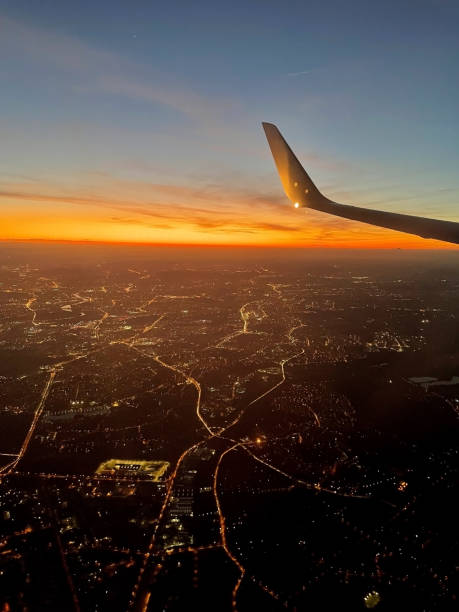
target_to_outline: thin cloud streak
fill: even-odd
[[[72,89],[82,91],[98,91],[167,106],[191,118],[209,121],[216,111],[223,117],[232,105],[226,100],[212,100],[189,89],[181,89],[169,82],[170,78],[144,66],[140,66],[115,53],[102,50],[72,36],[59,34],[47,29],[26,25],[8,17],[0,15],[0,48],[4,47],[6,53],[13,51],[21,55],[27,55],[29,60],[41,64],[51,64],[80,79],[72,84]],[[148,71],[140,77],[132,78],[131,74],[139,74],[143,69]]]
[[[110,218],[110,222],[144,225],[142,226],[166,229],[182,225],[191,225],[204,232],[215,231],[246,232],[252,231],[297,232],[299,228],[293,223],[287,223],[272,219],[274,213],[286,213],[288,207],[275,199],[251,192],[229,192],[222,187],[219,192],[214,184],[211,191],[172,185],[141,185],[143,190],[147,187],[158,199],[151,199],[147,201],[123,200],[114,201],[106,197],[44,192],[34,192],[11,188],[0,192],[0,199],[4,200],[8,207],[8,201],[36,202],[50,204],[56,207],[56,217],[66,204],[103,208],[130,214]],[[264,204],[265,212],[271,219],[259,221],[253,211],[253,206],[259,207]],[[132,193],[135,183],[129,181],[124,187],[123,191]],[[205,207],[196,206],[192,203],[204,203]],[[116,186],[119,192],[119,181]],[[159,222],[148,221],[154,219]]]
[[[189,123],[186,128],[192,131],[193,138],[200,138],[223,151],[239,152],[269,159],[269,153],[258,145],[262,142],[260,118],[251,116],[250,109],[243,108],[239,99],[218,98],[212,93],[179,86],[169,76],[161,73],[149,66],[136,63],[116,53],[102,49],[77,38],[39,27],[27,25],[0,14],[0,53],[13,54],[18,57],[26,57],[28,62],[41,66],[53,66],[62,72],[61,86],[73,91],[84,93],[101,93],[136,101],[163,106],[181,114]],[[308,151],[302,158],[330,170],[343,163],[329,159]],[[260,129],[258,141],[257,131],[252,128],[256,125]],[[256,146],[249,139],[257,137]],[[292,74],[307,74],[311,70]],[[237,121],[230,120],[237,115]]]
[[[71,234],[60,234],[63,239],[100,239],[117,242],[183,242],[207,244],[283,244],[287,246],[320,246],[397,245],[420,247],[432,246],[422,240],[345,220],[327,216],[314,211],[296,211],[272,197],[271,205],[266,200],[264,209],[260,208],[264,200],[262,194],[245,193],[246,201],[240,193],[226,193],[228,207],[223,210],[220,203],[216,206],[210,207],[211,194],[188,189],[188,194],[193,197],[205,195],[209,200],[209,208],[201,208],[185,205],[187,189],[177,185],[158,185],[164,194],[181,194],[181,204],[172,205],[159,200],[154,202],[113,202],[107,199],[77,195],[26,192],[23,188],[15,190],[11,186],[0,194],[11,201],[5,205],[10,231],[5,230],[1,238],[37,238],[48,239],[56,234],[53,228],[71,228]],[[101,218],[92,213],[87,217],[87,206],[111,210],[119,214]],[[21,217],[18,203],[34,201],[52,204],[51,212],[46,206],[37,209],[26,204]],[[81,205],[81,215],[65,206],[71,200],[72,204]],[[31,224],[32,231],[27,235],[26,223]],[[132,185],[130,181],[126,191],[132,191]],[[217,196],[217,189],[213,186],[213,197]],[[250,202],[255,202],[257,207],[250,206]],[[221,199],[226,195],[222,188]]]
[[[305,70],[307,71],[302,71],[298,72],[288,73],[287,76],[292,77],[294,77],[309,74],[313,71],[310,70]]]

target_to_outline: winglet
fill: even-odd
[[[263,122],[262,125],[282,183],[285,192],[288,198],[294,203],[295,207],[310,207],[315,208],[327,200],[319,191],[290,148],[278,129],[274,124]]]
[[[321,194],[288,145],[275,125],[268,123],[263,123],[263,127],[285,192],[296,208],[306,207],[343,218],[420,236],[424,238],[431,238],[448,242],[459,244],[459,223],[450,221],[439,220],[365,208],[333,202]]]

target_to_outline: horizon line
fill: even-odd
[[[235,243],[231,244],[211,243],[177,243],[122,241],[84,240],[59,239],[37,238],[0,238],[0,243],[23,243],[54,244],[85,245],[94,246],[98,245],[103,246],[127,246],[177,248],[194,248],[245,249],[312,250],[351,250],[372,251],[376,250],[387,251],[399,250],[412,251],[459,251],[459,245],[443,246],[406,246],[383,243],[383,244],[378,243],[372,246],[346,245],[335,245],[337,246],[310,244],[306,245],[292,244],[247,244]]]

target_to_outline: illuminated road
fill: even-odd
[[[25,305],[25,308],[29,310],[29,311],[33,313],[33,317],[31,321],[32,325],[37,326],[40,324],[35,321],[36,317],[36,312],[35,310],[31,308],[32,304],[37,300],[37,297],[31,297],[33,298],[29,298],[29,299]]]
[[[8,475],[17,465],[24,455],[33,436],[37,424],[43,410],[50,390],[58,369],[54,368],[51,371],[48,379],[42,393],[36,410],[30,426],[17,456],[13,461],[0,469],[0,475]]]
[[[232,592],[232,606],[235,611],[237,607],[237,594],[242,581],[246,572],[245,569],[237,558],[233,555],[228,546],[226,536],[226,531],[225,518],[221,506],[218,494],[218,476],[221,463],[225,455],[239,447],[241,443],[236,443],[221,454],[219,458],[214,472],[213,485],[213,492],[216,504],[218,516],[219,516],[220,528],[219,528],[222,546],[229,559],[235,564],[239,571],[240,575]]]
[[[39,277],[38,281],[39,280],[43,280],[48,281],[51,283],[51,288],[55,289],[59,288],[59,284],[53,279],[51,279],[47,277]]]
[[[147,353],[139,349],[134,344],[126,344],[130,348],[136,351],[142,355],[155,361],[164,367],[178,374],[184,378],[187,384],[190,384],[194,386],[197,392],[197,397],[195,411],[196,409],[196,415],[202,424],[211,436],[215,435],[213,431],[202,416],[200,411],[201,405],[201,385],[195,378],[187,374],[175,366],[165,362],[158,356]]]
[[[282,377],[281,380],[266,391],[257,397],[248,404],[249,407],[254,404],[264,397],[271,393],[281,385],[285,382],[286,378],[285,373],[285,364],[297,357],[305,353],[304,348],[300,352],[286,359],[282,359],[279,363],[281,370]]]
[[[157,533],[169,503],[177,474],[182,462],[189,453],[200,446],[205,441],[200,441],[187,449],[181,454],[170,477],[168,487],[165,498],[160,511],[147,549],[143,556],[142,562],[136,582],[131,593],[131,597],[128,605],[128,609],[134,608],[144,611],[147,609],[150,596],[150,592],[148,589],[148,585],[142,586],[141,583],[150,558],[154,550]]]
[[[65,573],[66,579],[72,599],[75,612],[80,612],[81,608],[80,607],[78,598],[76,590],[73,581],[69,566],[68,566],[62,541],[59,531],[58,524],[59,524],[58,517],[56,510],[55,509],[53,513],[55,524],[56,525],[54,530],[55,534],[60,557],[63,569]]]
[[[242,329],[234,332],[226,336],[215,345],[215,348],[221,348],[223,344],[225,344],[231,340],[241,335],[248,334],[255,334],[262,335],[262,332],[249,331],[248,327],[250,315],[253,311],[247,309],[248,306],[252,304],[258,303],[258,300],[248,302],[240,307],[239,311],[240,315],[243,324]],[[266,316],[266,313],[263,314]]]
[[[82,303],[92,302],[92,297],[83,297],[78,293],[73,293],[72,296],[81,301],[76,302],[75,305],[84,304]]]
[[[304,325],[306,324],[299,324],[299,325],[292,327],[287,334],[287,337],[291,343],[294,343],[296,341],[293,337],[292,335],[295,330],[303,328],[308,326]],[[306,338],[306,340],[308,344],[308,340]]]
[[[36,478],[46,480],[56,480],[77,481],[78,485],[86,482],[89,486],[94,483],[112,482],[117,483],[124,483],[137,484],[153,482],[157,482],[156,480],[149,478],[136,478],[133,476],[129,477],[88,474],[62,474],[51,472],[47,473],[43,472],[32,472],[10,471],[8,475],[13,475],[20,478]],[[165,484],[169,481],[160,481]]]
[[[218,476],[222,461],[227,454],[243,446],[243,443],[238,442],[223,452],[220,456],[214,472],[213,483],[213,491],[220,525],[219,529],[222,547],[229,558],[237,568],[240,573],[239,577],[232,591],[232,597],[231,604],[234,611],[237,611],[237,597],[240,586],[247,573],[246,569],[229,548],[226,535],[226,521],[218,494]],[[279,596],[270,588],[252,575],[248,578],[266,593],[276,600],[279,600]]]
[[[49,372],[49,376],[41,395],[31,423],[18,453],[14,460],[0,468],[0,477],[10,474],[16,467],[26,452],[35,431],[36,427],[44,409],[46,402],[48,396],[56,375],[64,366],[84,358],[90,355],[101,351],[106,347],[101,347],[80,355],[79,355],[71,359],[59,362],[50,368]]]
[[[109,317],[109,313],[103,310],[100,311],[103,313],[103,316],[97,321],[95,326],[94,327],[94,334],[98,340],[100,337],[100,328],[103,322]]]
[[[137,312],[142,312],[146,313],[148,312],[145,308],[149,306],[156,301],[156,297],[154,297],[149,300],[141,305],[142,306],[137,307]]]
[[[371,495],[361,495],[344,493],[336,490],[323,487],[318,483],[311,484],[290,474],[280,469],[259,457],[251,451],[249,449],[247,444],[241,446],[244,450],[250,454],[255,460],[292,481],[296,484],[319,492],[326,493],[336,496],[359,499],[371,499]]]
[[[166,316],[165,314],[161,314],[153,323],[145,327],[144,328],[141,333],[143,334],[147,333],[156,327],[157,324]]]

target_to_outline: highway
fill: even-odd
[[[8,464],[0,468],[0,475],[3,476],[8,474],[13,471],[24,455],[33,436],[35,429],[43,410],[50,390],[58,369],[54,368],[50,372],[50,374],[43,390],[37,407],[34,414],[31,424],[18,453],[15,459]]]

